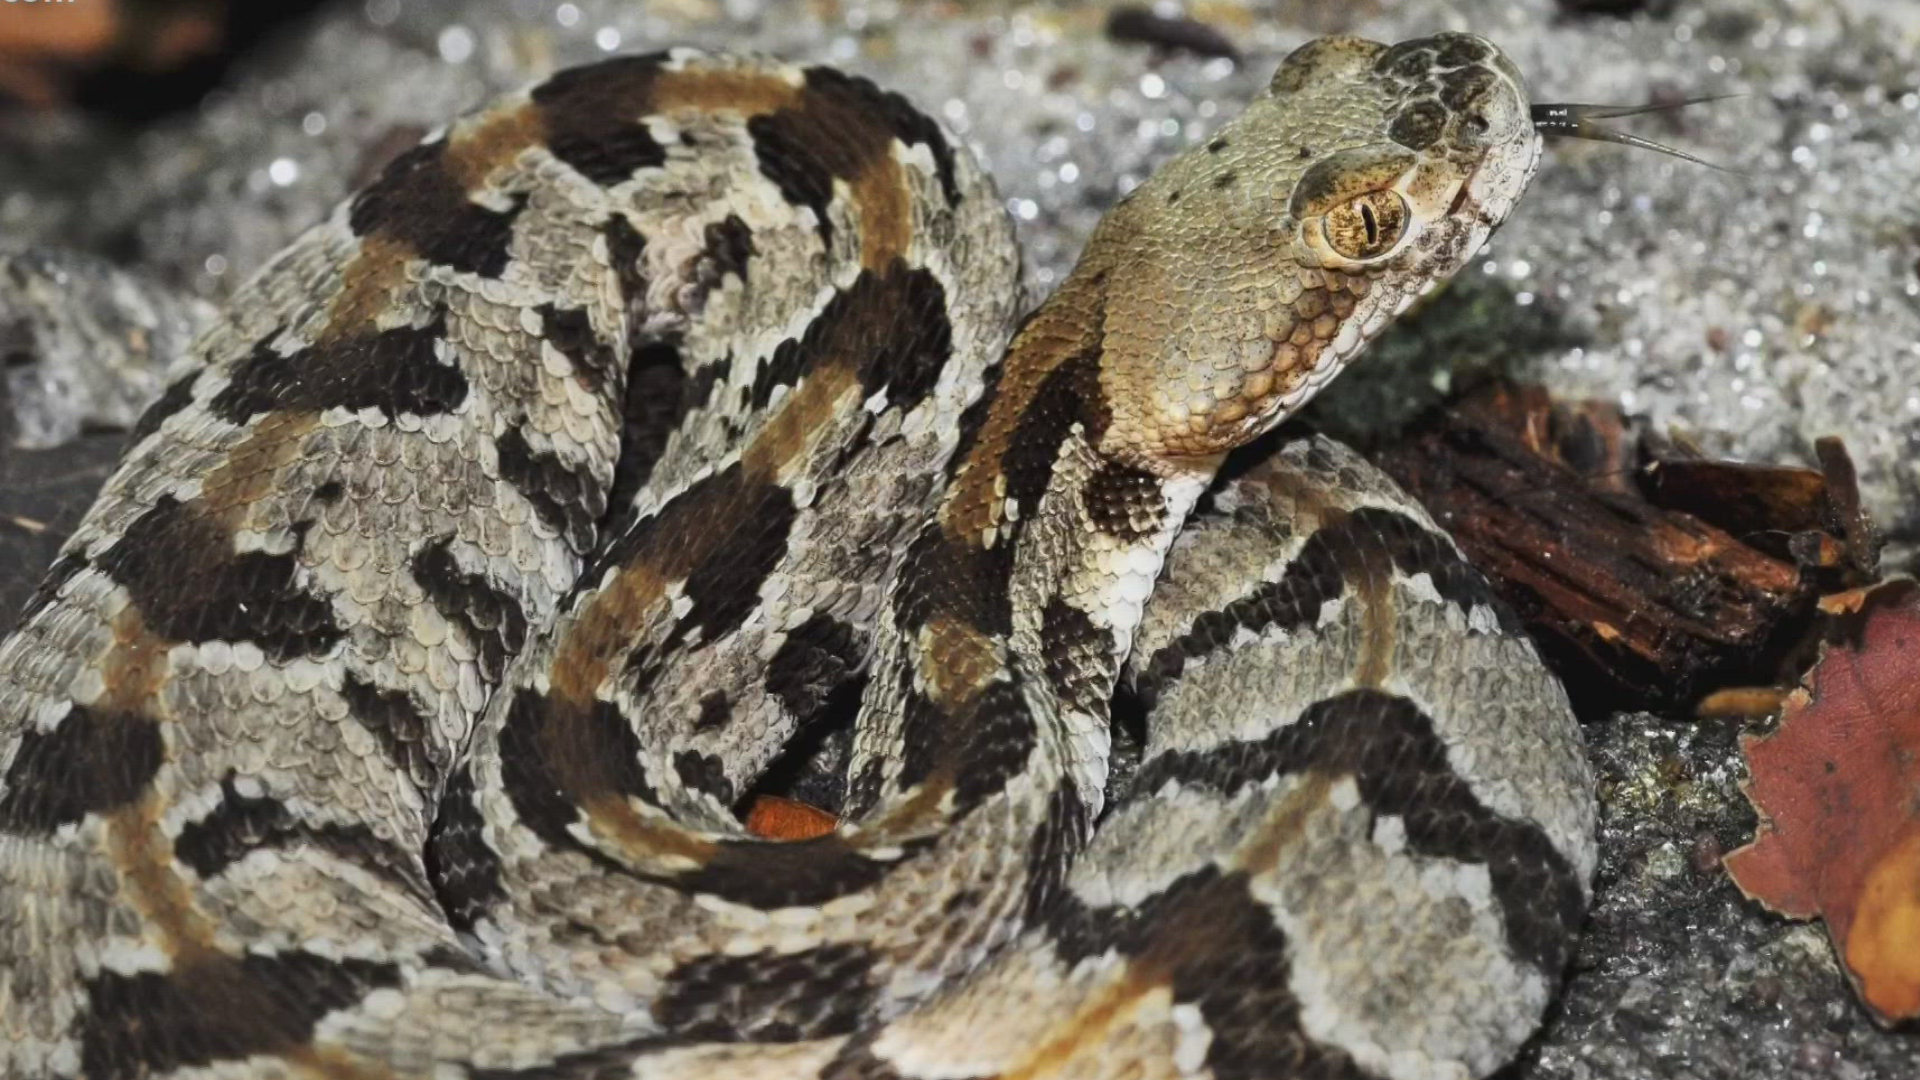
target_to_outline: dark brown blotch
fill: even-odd
[[[229,373],[229,383],[209,400],[208,409],[221,419],[239,426],[268,411],[317,412],[336,407],[352,411],[371,408],[389,417],[404,415],[440,415],[455,412],[466,400],[470,385],[456,364],[442,361],[438,352],[447,332],[446,311],[441,308],[427,325],[348,335],[284,354],[271,345],[279,332],[264,337]]]
[[[862,636],[849,624],[824,613],[816,613],[803,623],[789,631],[767,666],[764,682],[766,692],[779,701],[788,715],[801,719],[812,717],[833,691],[856,672],[862,661]]]
[[[651,1013],[664,1030],[678,1037],[708,1041],[787,1042],[845,1034],[869,1017],[879,990],[872,977],[879,958],[867,947],[850,944],[834,944],[788,953],[764,952],[738,956],[717,955],[692,959],[667,973]]]
[[[1063,706],[1096,717],[1104,717],[1114,681],[1113,641],[1112,632],[1095,624],[1085,612],[1055,596],[1041,612],[1041,666],[1054,694]]]
[[[1465,560],[1449,539],[1404,513],[1377,507],[1364,507],[1354,511],[1340,527],[1347,540],[1343,541],[1355,549],[1378,547],[1404,577],[1426,575],[1440,598],[1455,605],[1464,616],[1471,616],[1476,606],[1492,610],[1503,633],[1516,637],[1523,637],[1524,629],[1505,604],[1499,601],[1481,573]]]
[[[295,527],[293,549],[285,553],[234,552],[232,537],[220,523],[202,514],[197,505],[162,496],[152,508],[129,524],[120,540],[96,557],[94,566],[128,591],[149,632],[170,642],[253,642],[276,661],[325,653],[344,635],[329,601],[304,591],[299,552],[306,528]]]
[[[1059,787],[1050,794],[1045,815],[1028,840],[1026,865],[1029,874],[1023,911],[1027,925],[1038,925],[1064,894],[1067,874],[1090,834],[1091,815],[1071,779],[1063,778]]]
[[[88,814],[107,814],[130,804],[144,792],[165,760],[165,746],[158,724],[146,716],[113,711],[102,711],[76,704],[50,729],[27,726],[20,734],[16,752],[5,774],[5,792],[0,794],[0,831],[43,837],[63,825],[78,823]]]
[[[1119,461],[1108,459],[1087,480],[1082,497],[1089,519],[1102,533],[1133,543],[1154,534],[1166,524],[1168,509],[1159,478],[1146,471]]]
[[[417,856],[376,835],[366,824],[303,821],[272,795],[248,796],[240,792],[232,773],[221,782],[221,799],[212,810],[183,826],[173,844],[174,855],[204,880],[210,880],[255,851],[308,848],[357,867],[420,900],[432,902]]]
[[[519,600],[481,574],[464,571],[451,554],[451,534],[428,542],[410,560],[410,573],[423,591],[425,598],[441,616],[465,634],[467,641],[476,650],[481,676],[492,686],[503,676],[506,661],[519,653],[527,638],[528,622]]]
[[[502,882],[500,857],[484,840],[485,821],[475,802],[476,791],[469,767],[462,767],[451,776],[443,793],[426,849],[426,865],[436,896],[455,929],[470,933],[477,921],[507,898]]]
[[[1251,1080],[1275,1076],[1310,1076],[1341,1080],[1376,1080],[1337,1045],[1319,1042],[1303,1029],[1301,1000],[1293,993],[1288,939],[1265,904],[1252,894],[1246,875],[1210,865],[1177,878],[1133,906],[1089,906],[1064,889],[1042,916],[1042,924],[1060,961],[1070,966],[1088,957],[1118,952],[1142,971],[1165,981],[1175,1001],[1196,1005],[1213,1036],[1204,1061],[1210,1075],[1229,1080]]]
[[[926,145],[934,157],[937,175],[948,205],[957,204],[959,197],[954,170],[954,155],[937,125],[898,94],[881,91],[869,81],[826,68],[808,68],[805,88],[793,105],[749,119],[748,130],[754,142],[761,171],[791,203],[812,208],[823,243],[831,243],[833,230],[828,214],[835,179],[851,183],[880,161],[894,138],[910,145]]]
[[[926,848],[927,842],[909,842],[901,859],[880,861],[851,846],[834,833],[812,839],[796,841],[739,840],[722,842],[701,868],[672,880],[675,887],[691,893],[704,894],[764,911],[790,907],[812,907],[873,887],[896,866],[904,863]]]
[[[691,750],[682,750],[673,756],[673,765],[677,776],[684,788],[710,795],[724,806],[731,806],[736,800],[735,786],[724,763],[718,756]]]
[[[501,766],[501,788],[513,807],[520,824],[550,845],[576,851],[580,846],[568,827],[580,819],[580,811],[563,791],[562,778],[547,754],[548,729],[554,722],[550,714],[563,707],[532,689],[522,688],[509,691],[514,695],[498,737],[498,750]]]
[[[16,626],[25,627],[42,611],[53,605],[59,598],[60,591],[70,581],[92,566],[82,551],[69,550],[61,553],[48,568],[34,592],[20,612]]]
[[[1373,815],[1401,819],[1411,854],[1485,867],[1502,912],[1506,943],[1517,958],[1554,977],[1564,965],[1585,909],[1585,895],[1577,875],[1537,823],[1505,817],[1481,803],[1470,785],[1453,770],[1447,745],[1424,710],[1405,698],[1371,689],[1349,691],[1312,703],[1297,720],[1261,739],[1226,743],[1203,751],[1167,751],[1143,763],[1126,798],[1147,798],[1170,781],[1230,796],[1275,777],[1307,773],[1353,777]]]
[[[720,221],[709,224],[704,231],[704,245],[699,268],[695,275],[696,281],[708,288],[716,287],[728,275],[737,276],[742,283],[749,281],[748,271],[750,259],[758,253],[751,228],[739,215],[730,214]]]
[[[499,476],[528,500],[538,517],[562,536],[572,551],[584,555],[598,540],[598,524],[607,507],[605,482],[585,462],[571,462],[550,451],[533,448],[519,428],[511,428],[497,440]]]
[[[653,92],[667,54],[621,57],[560,72],[530,93],[546,134],[546,146],[556,157],[600,186],[612,186],[631,179],[640,169],[659,167],[665,161],[666,151],[642,121],[656,110]]]
[[[513,194],[509,208],[500,211],[473,202],[447,162],[447,141],[443,139],[414,147],[400,155],[382,171],[380,177],[354,197],[349,207],[349,226],[357,237],[377,236],[396,241],[427,261],[488,278],[497,278],[509,262],[513,223],[526,204],[525,194]]]
[[[953,348],[944,287],[930,271],[909,267],[896,258],[882,271],[864,270],[849,286],[835,293],[798,339],[783,340],[757,372],[749,399],[756,409],[767,405],[776,386],[791,386],[822,365],[845,363],[857,357],[863,396],[870,397],[884,389],[893,408],[913,409],[930,394]]]
[[[1015,423],[1014,431],[999,461],[1006,478],[1006,495],[1017,501],[1019,521],[1031,520],[1052,477],[1061,446],[1077,422],[1083,426],[1082,438],[1097,444],[1111,416],[1099,384],[1100,352],[1094,351],[1069,359],[1048,373]]]
[[[595,332],[588,315],[584,310],[559,308],[551,304],[543,304],[533,309],[541,321],[541,336],[570,360],[575,371],[590,393],[598,395],[611,386],[621,386],[613,348]]]
[[[1442,34],[1436,54],[1437,63],[1442,67],[1455,68],[1476,64],[1490,59],[1491,53],[1484,43],[1464,34]]]
[[[970,455],[989,417],[1005,367],[996,360],[983,374],[983,384],[980,394],[962,412],[958,422],[958,436],[955,448],[946,465],[945,476],[950,481]]]
[[[893,604],[896,620],[901,627],[916,628],[923,625],[937,612],[953,617],[991,637],[1002,638],[1011,632],[1012,619],[1010,585],[1015,544],[1003,542],[986,549],[950,536],[935,523],[929,523],[910,544],[894,591]]]
[[[73,1031],[80,1055],[80,1074],[94,1080],[140,1080],[174,1071],[285,1053],[305,1047],[317,1023],[329,1013],[356,1005],[373,990],[400,986],[400,970],[394,964],[350,958],[336,959],[294,950],[277,952],[249,952],[234,960],[223,957],[170,972],[142,972],[129,975],[106,969],[84,982],[86,1005]]]
[[[627,365],[620,450],[607,503],[615,525],[657,465],[671,437],[690,412],[708,405],[713,389],[726,373],[726,361],[710,362],[691,372],[685,370],[681,336],[675,334],[635,346]]]
[[[1441,78],[1440,100],[1443,105],[1456,112],[1463,112],[1482,100],[1495,81],[1495,75],[1486,68],[1474,66],[1450,72]]]
[[[647,288],[644,272],[645,239],[624,214],[617,213],[607,218],[600,229],[606,241],[610,263],[622,296],[629,319],[637,320],[645,300]]]
[[[1133,686],[1144,707],[1151,709],[1167,688],[1181,677],[1188,661],[1228,647],[1242,629],[1257,636],[1271,629],[1289,631],[1316,624],[1323,605],[1342,594],[1346,587],[1337,545],[1345,540],[1345,533],[1320,533],[1306,543],[1278,581],[1263,582],[1221,608],[1195,616],[1187,629],[1136,667]]]
[[[1290,943],[1266,904],[1254,896],[1245,875],[1209,867],[1182,878],[1138,906],[1137,922],[1123,934],[1122,952],[1149,958],[1154,967],[1171,967],[1170,987],[1175,1001],[1196,1005],[1212,1037],[1204,1061],[1210,1075],[1220,1080],[1256,1080],[1280,1074],[1361,1080],[1374,1077],[1336,1043],[1320,1041],[1307,1032],[1302,1019],[1303,1003],[1292,989]]]
[[[699,711],[692,729],[697,732],[707,732],[721,730],[730,722],[732,715],[732,707],[726,691],[714,690],[703,696],[699,703]]]
[[[788,540],[798,515],[790,490],[783,485],[749,479],[737,464],[692,488],[662,511],[656,545],[682,547],[696,559],[683,581],[683,596],[690,605],[675,627],[675,638],[690,642],[696,630],[702,642],[714,641],[736,630],[759,605],[761,587],[787,552]]]
[[[442,774],[448,763],[449,749],[438,742],[431,722],[407,691],[382,688],[348,671],[343,680],[342,694],[348,706],[349,716],[373,737],[390,763],[422,791],[437,791]]]
[[[143,412],[129,432],[127,446],[132,447],[160,428],[165,420],[190,404],[193,398],[192,389],[201,372],[197,369],[171,382],[162,395]]]
[[[902,765],[897,781],[903,791],[939,775],[947,776],[953,788],[953,815],[956,820],[1003,791],[1009,782],[1026,769],[1039,730],[1018,684],[1016,671],[1013,678],[992,682],[950,711],[910,687],[904,697],[902,725]]]
[[[1392,45],[1376,59],[1374,65],[1374,71],[1405,81],[1416,81],[1424,79],[1434,68],[1434,53],[1423,38]]]

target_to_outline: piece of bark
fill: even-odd
[[[1825,437],[1814,443],[1820,469],[1713,460],[1678,450],[1661,440],[1647,439],[1642,452],[1647,459],[1638,472],[1647,500],[1662,508],[1690,512],[1774,557],[1822,568],[1846,567],[1869,579],[1877,573],[1879,537],[1861,506],[1855,469],[1839,438]]]
[[[1805,642],[1820,593],[1858,583],[1860,556],[1820,564],[1797,560],[1786,537],[1818,537],[1845,551],[1826,480],[1816,471],[1661,459],[1650,472],[1664,485],[1662,503],[1648,500],[1646,450],[1618,409],[1599,403],[1554,403],[1543,390],[1495,383],[1436,412],[1379,455],[1378,463],[1427,506],[1530,628],[1588,716],[1615,708],[1689,709],[1702,696],[1728,686],[1778,682],[1789,656]],[[1773,551],[1745,541],[1760,536],[1783,538]]]

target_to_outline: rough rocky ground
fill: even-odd
[[[1731,457],[1803,461],[1815,436],[1842,434],[1861,469],[1865,501],[1893,537],[1892,563],[1910,569],[1920,524],[1920,40],[1920,4],[1848,0],[1587,0],[1193,3],[1185,9],[1233,42],[1241,62],[1110,40],[1103,5],[808,0],[358,0],[339,3],[247,64],[197,112],[131,138],[83,120],[0,120],[0,241],[19,252],[0,265],[0,598],[9,613],[110,462],[127,406],[207,308],[392,152],[469,104],[559,65],[678,42],[767,50],[843,65],[904,91],[964,134],[987,161],[1021,227],[1030,290],[1041,295],[1063,274],[1102,210],[1172,151],[1201,139],[1259,87],[1280,55],[1314,34],[1349,31],[1387,40],[1443,29],[1477,30],[1509,49],[1542,99],[1621,102],[1735,92],[1741,97],[1624,125],[1739,171],[1718,172],[1651,154],[1592,144],[1556,145],[1528,197],[1477,268],[1330,393],[1320,417],[1339,428],[1381,433],[1467,377],[1494,370],[1544,382],[1560,394],[1610,397]],[[1716,859],[1750,834],[1734,725],[1625,714],[1589,729],[1605,813],[1597,907],[1565,996],[1542,1034],[1504,1078],[1898,1078],[1920,1075],[1920,1034],[1881,1032],[1852,1001],[1819,930],[1768,917],[1729,884]]]

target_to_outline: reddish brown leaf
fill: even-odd
[[[1791,918],[1821,917],[1856,991],[1880,1020],[1888,1022],[1920,1016],[1920,586],[1901,580],[1869,591],[1856,612],[1837,619],[1838,634],[1788,702],[1776,733],[1743,741],[1751,776],[1745,790],[1763,819],[1753,843],[1728,855],[1723,862],[1746,895]]]

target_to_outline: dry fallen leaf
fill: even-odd
[[[1828,643],[1800,689],[1791,694],[1776,732],[1743,740],[1751,776],[1745,790],[1763,819],[1752,843],[1727,855],[1723,863],[1746,895],[1791,918],[1820,917],[1857,992],[1879,1020],[1888,1023],[1920,1016],[1920,586],[1904,579],[1872,589],[1837,625],[1843,633]]]

